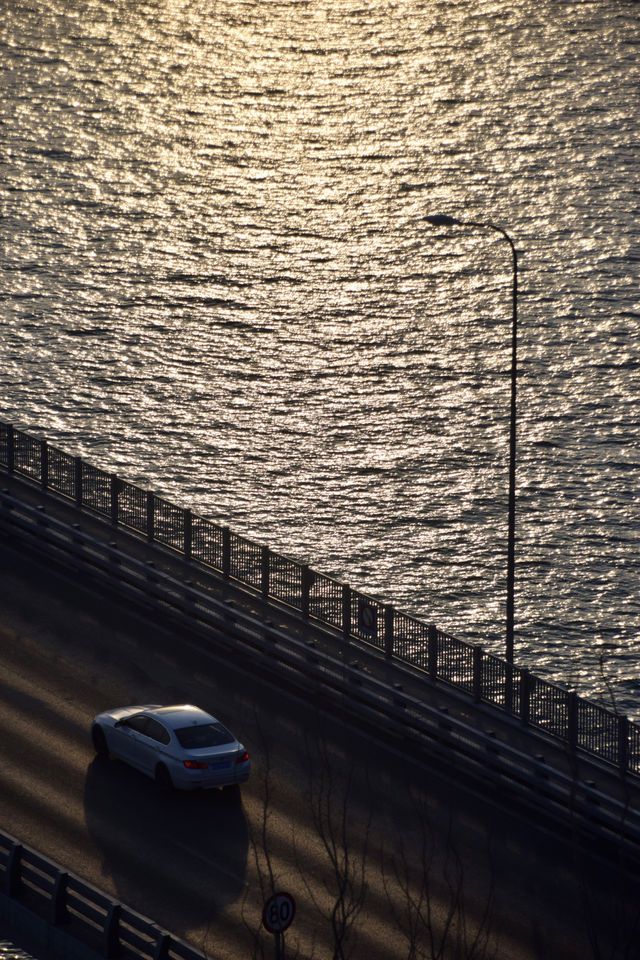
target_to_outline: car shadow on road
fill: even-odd
[[[95,847],[101,853],[103,874],[111,880],[117,898],[179,936],[213,922],[226,905],[236,900],[244,889],[248,844],[248,831],[240,789],[188,792],[161,789],[154,781],[117,760],[96,757],[87,768],[84,801],[87,829]]]

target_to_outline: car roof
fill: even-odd
[[[184,704],[180,705],[167,706],[150,709],[143,712],[147,715],[156,717],[164,723],[164,725],[173,730],[192,725],[196,725],[216,722],[216,718],[211,715],[200,708],[189,704]]]

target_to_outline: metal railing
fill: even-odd
[[[617,766],[622,773],[640,776],[640,727],[619,714],[578,696],[575,692],[550,683],[485,651],[480,645],[468,644],[351,587],[252,541],[107,472],[0,421],[0,467],[36,483],[111,523],[133,531],[228,579],[256,591],[266,600],[280,602],[321,624],[339,631],[344,638],[366,643],[441,682],[463,691],[477,702],[487,704],[512,715],[565,743],[572,750],[578,749]]]
[[[106,958],[122,957],[126,960],[204,960],[203,954],[159,927],[150,920],[137,913],[6,833],[0,832],[0,892],[10,899],[28,906],[29,910]]]

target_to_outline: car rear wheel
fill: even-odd
[[[163,763],[157,765],[155,773],[155,779],[157,784],[162,788],[168,790],[173,789],[173,783],[169,771]]]
[[[104,732],[100,726],[94,725],[91,732],[93,745],[98,756],[104,757],[108,757],[109,752]]]

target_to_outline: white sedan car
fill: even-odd
[[[197,707],[190,705],[161,706],[148,705],[122,707],[101,713],[94,718],[91,730],[92,740],[97,753],[103,756],[113,755],[153,778],[162,786],[184,789],[233,787],[247,780],[250,773],[250,759],[245,747],[214,717]]]

